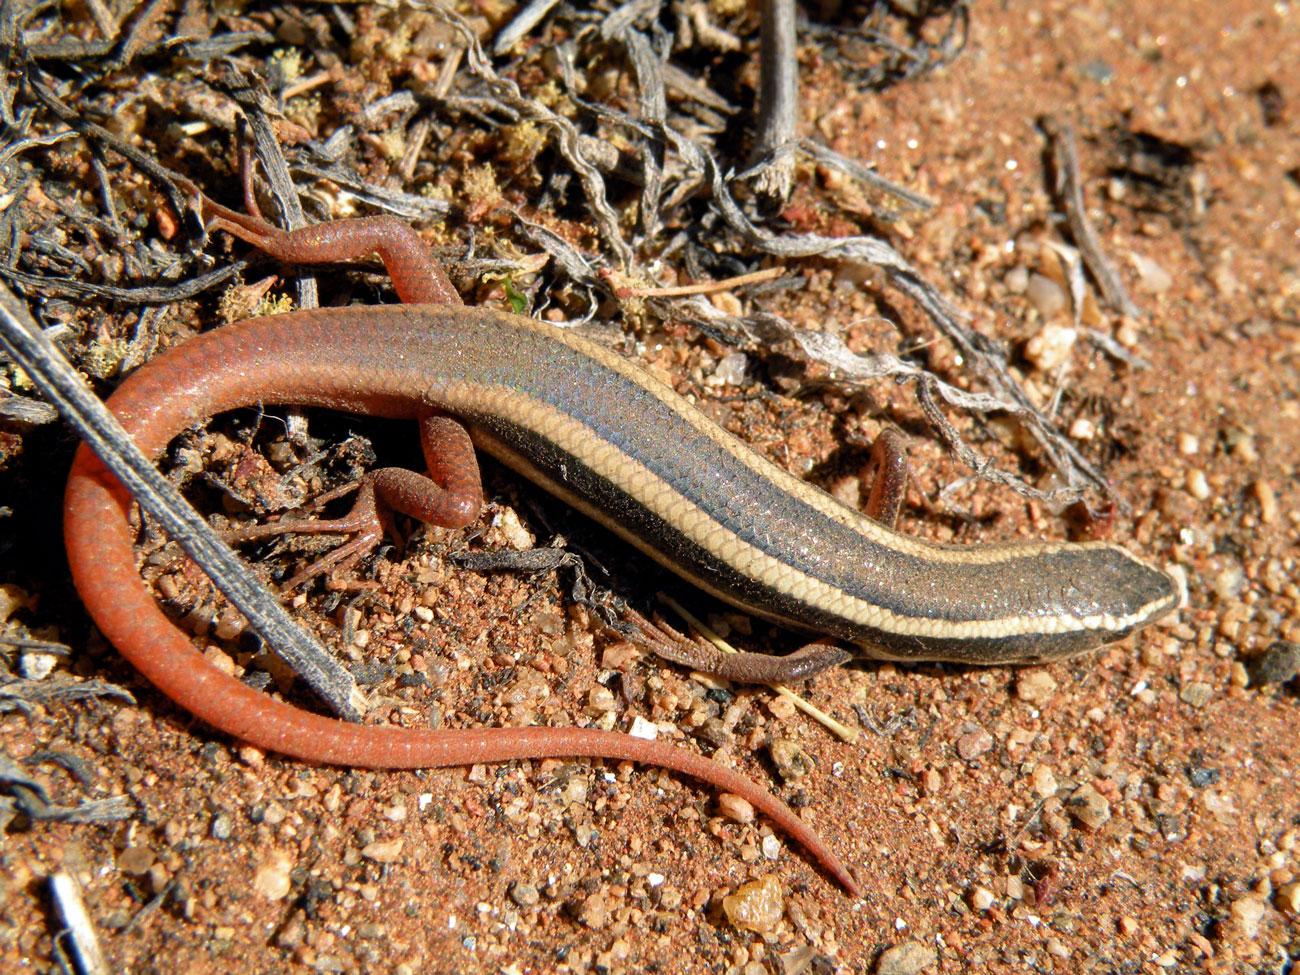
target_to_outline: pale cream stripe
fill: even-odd
[[[1122,631],[1137,626],[1170,602],[1169,598],[1154,600],[1130,614],[1119,616],[1102,613],[1085,617],[1022,615],[990,620],[951,621],[905,616],[855,596],[790,566],[744,541],[643,465],[597,435],[591,428],[538,400],[516,390],[458,382],[438,391],[438,398],[453,410],[500,416],[547,441],[603,477],[721,561],[760,584],[858,626],[898,636],[940,639],[992,639],[1013,636]],[[550,484],[564,498],[628,538],[624,530],[577,499],[561,485]],[[520,460],[506,445],[495,444],[492,437],[480,437],[486,448],[500,447],[507,463]],[[682,571],[639,540],[630,539],[674,571]],[[1042,550],[1018,548],[1018,557],[1033,557]]]
[[[511,322],[539,334],[546,340],[560,342],[645,389],[677,414],[698,432],[763,478],[772,482],[782,491],[792,495],[824,515],[879,544],[900,553],[934,562],[973,565],[1001,563],[1038,555],[1048,555],[1067,549],[1116,548],[1101,542],[1068,543],[1060,542],[981,545],[977,547],[945,546],[895,532],[838,502],[825,492],[795,477],[730,434],[669,387],[637,364],[572,332],[529,319],[509,315]],[[1125,550],[1126,555],[1139,565],[1146,564]]]

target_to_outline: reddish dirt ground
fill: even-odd
[[[48,750],[77,756],[91,772],[86,785],[50,763],[27,766],[64,803],[126,795],[134,813],[122,823],[12,823],[0,844],[0,968],[51,971],[53,918],[41,878],[62,869],[78,879],[112,968],[119,971],[526,972],[1286,971],[1300,952],[1300,742],[1297,685],[1252,681],[1252,662],[1277,641],[1300,641],[1300,592],[1295,581],[1300,515],[1300,9],[1290,2],[1052,3],[975,6],[967,51],[949,67],[878,94],[856,91],[839,62],[807,48],[801,60],[802,129],[937,202],[893,229],[892,242],[985,333],[1006,343],[1027,386],[1046,401],[1061,383],[1060,421],[1134,509],[1116,520],[1115,539],[1186,579],[1188,603],[1176,616],[1099,653],[1041,668],[901,667],[865,662],[814,679],[805,696],[863,732],[845,745],[762,689],[713,690],[681,670],[645,662],[596,631],[555,578],[468,574],[443,561],[467,536],[431,531],[420,546],[378,560],[379,592],[300,600],[295,607],[329,645],[391,668],[372,694],[372,719],[417,724],[585,723],[627,729],[638,714],[687,747],[713,751],[798,806],[861,877],[868,896],[851,900],[765,825],[728,820],[708,790],[654,769],[557,761],[398,774],[311,767],[237,745],[196,724],[141,682],[86,625],[56,561],[58,472],[34,473],[36,450],[67,458],[67,445],[35,437],[13,468],[47,493],[10,501],[18,543],[5,551],[6,615],[75,652],[58,670],[126,685],[137,699],[50,703],[0,716],[0,744],[16,762]],[[902,527],[911,534],[958,542],[1065,536],[1064,520],[986,483],[961,487],[941,506],[938,489],[967,473],[927,431],[909,390],[882,385],[867,397],[807,384],[797,365],[736,388],[708,382],[726,350],[684,328],[642,336],[643,357],[713,416],[791,470],[841,492],[856,488],[836,465],[837,452],[895,421],[911,435],[914,483]],[[1152,365],[1136,371],[1079,342],[1051,375],[1021,356],[1029,340],[1069,315],[1023,293],[1047,241],[1061,240],[1037,119],[1050,114],[1075,125],[1089,216],[1144,315],[1127,323],[1104,311],[1098,325]],[[808,283],[774,307],[800,325],[842,328],[855,351],[930,334],[915,310],[882,303],[870,277],[814,260],[788,266]],[[606,556],[615,587],[647,566],[503,471],[488,469],[493,522],[476,544],[489,549],[549,537],[548,520]],[[1143,132],[1191,150],[1171,184],[1145,195],[1114,173],[1125,164],[1118,132]],[[767,877],[782,903],[758,933],[735,927],[721,906],[741,885]],[[814,212],[847,190],[841,176],[804,170],[790,212]],[[1039,478],[997,425],[977,447],[1029,479]],[[807,775],[783,783],[770,758],[772,741],[796,746],[810,760]],[[251,666],[240,644],[207,633],[200,644],[225,666]],[[646,693],[629,706],[609,667],[633,670]],[[242,449],[221,431],[200,441],[217,454]],[[96,327],[127,336],[135,318],[116,313]],[[928,364],[951,378],[953,354],[937,344]],[[164,332],[168,344],[195,326],[180,318]],[[378,429],[381,452],[406,434]]]

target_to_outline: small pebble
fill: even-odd
[[[1229,681],[1232,687],[1243,688],[1249,686],[1250,682],[1247,669],[1240,661],[1234,661],[1231,666],[1229,677]]]
[[[1198,681],[1192,681],[1184,685],[1180,691],[1179,698],[1185,703],[1197,709],[1204,707],[1213,697],[1213,687],[1209,683]]]
[[[1002,281],[1010,293],[1023,294],[1027,289],[1029,281],[1029,271],[1022,265],[1018,265],[1009,270]]]
[[[1246,578],[1243,568],[1239,563],[1233,562],[1224,568],[1213,580],[1214,591],[1221,601],[1227,602],[1237,598],[1246,587]]]
[[[1058,688],[1058,684],[1048,671],[1040,668],[1031,668],[1021,672],[1017,680],[1016,693],[1019,699],[1036,707],[1042,707],[1050,701]]]
[[[120,853],[117,858],[117,865],[120,870],[128,874],[137,875],[147,872],[156,860],[156,854],[147,846],[135,845],[127,848]]]
[[[1058,782],[1051,767],[1040,762],[1035,767],[1031,775],[1032,790],[1041,798],[1048,798],[1055,795],[1058,789]]]
[[[978,886],[971,889],[968,900],[972,909],[978,912],[986,912],[992,907],[995,901],[995,896],[989,889]]]
[[[408,810],[405,801],[399,800],[383,810],[382,813],[385,818],[394,822],[404,822],[408,817]]]
[[[216,621],[213,631],[214,636],[223,641],[233,640],[242,634],[247,628],[247,621],[242,614],[232,611],[226,611],[221,614]]]
[[[210,834],[214,839],[221,840],[226,840],[230,838],[233,832],[233,822],[232,818],[229,814],[222,812],[215,816],[210,827]]]
[[[1187,473],[1186,486],[1188,493],[1198,500],[1203,501],[1208,499],[1212,492],[1204,471],[1198,468],[1194,468]]]
[[[606,926],[609,921],[609,909],[607,895],[602,891],[597,891],[584,900],[578,912],[578,919],[581,923],[594,930],[598,930]]]
[[[1180,453],[1185,456],[1195,456],[1199,451],[1199,438],[1193,434],[1187,432],[1179,433],[1178,442],[1178,448]]]
[[[664,910],[671,911],[676,911],[681,907],[684,899],[682,893],[676,888],[670,886],[666,886],[658,891],[658,903]]]
[[[717,364],[707,385],[729,385],[738,386],[744,382],[748,362],[745,353],[733,352],[722,357]]]
[[[150,888],[154,894],[161,894],[167,889],[171,878],[171,873],[162,862],[155,862],[149,869],[148,873],[150,885]]]
[[[910,941],[891,947],[881,954],[876,966],[876,975],[915,975],[937,964],[937,953],[931,948],[916,941]]]
[[[708,297],[709,302],[726,315],[737,317],[743,314],[744,308],[739,299],[732,291],[721,291],[713,294]],[[606,169],[613,169],[617,165],[618,153],[612,145],[602,143],[601,147],[609,163]]]
[[[810,772],[813,766],[812,761],[794,740],[783,738],[773,739],[768,748],[770,757],[783,781],[788,782],[796,781]]]
[[[24,679],[34,681],[44,680],[55,668],[59,661],[59,657],[52,654],[28,651],[21,654],[19,661],[19,673]]]
[[[780,884],[775,875],[769,874],[763,878],[744,884],[733,893],[723,898],[723,910],[729,922],[737,928],[763,934],[773,931],[784,915],[784,900]]]
[[[1078,417],[1071,425],[1069,429],[1069,436],[1073,439],[1084,441],[1089,441],[1093,439],[1095,435],[1095,426],[1091,421],[1082,417]]]
[[[400,857],[403,846],[403,841],[400,837],[391,840],[377,841],[369,843],[362,848],[361,854],[364,858],[381,863],[392,863],[397,861]]]
[[[602,653],[600,665],[602,669],[619,671],[624,673],[633,670],[642,653],[640,649],[628,641],[620,641],[608,645]]]
[[[991,735],[982,727],[978,727],[961,735],[957,740],[956,747],[959,757],[966,761],[971,761],[988,752],[994,746],[994,741]]]
[[[1275,492],[1268,482],[1261,480],[1255,482],[1253,487],[1256,499],[1260,507],[1260,518],[1263,523],[1269,525],[1275,524],[1279,517],[1279,508]]]
[[[1138,276],[1139,282],[1145,291],[1152,294],[1160,294],[1169,290],[1173,284],[1172,276],[1155,261],[1137,253],[1131,253],[1130,257]]]
[[[1274,902],[1277,909],[1292,915],[1300,915],[1300,882],[1290,882],[1279,887],[1275,895]]]
[[[1275,641],[1263,653],[1247,661],[1246,666],[1251,685],[1256,686],[1284,683],[1293,679],[1300,671],[1300,644],[1286,641]]]
[[[718,812],[724,817],[743,824],[753,823],[755,816],[755,811],[751,803],[740,797],[730,793],[721,793],[717,799]]]
[[[1079,66],[1080,73],[1086,77],[1100,84],[1108,84],[1114,76],[1116,70],[1107,62],[1100,59],[1090,59]]]
[[[597,684],[589,693],[585,710],[589,715],[596,716],[615,710],[618,704],[614,694],[609,688]]]
[[[657,739],[659,732],[658,726],[640,715],[636,715],[627,733],[632,737],[644,740],[652,741]]]
[[[274,851],[268,857],[256,870],[253,876],[253,887],[256,893],[268,900],[280,900],[287,896],[291,889],[291,873],[294,865],[291,857],[283,851]]]
[[[511,548],[521,551],[530,550],[535,547],[535,540],[526,527],[522,524],[517,513],[511,508],[502,508],[494,520],[494,527],[500,529]]]
[[[526,908],[535,906],[540,900],[540,893],[535,885],[520,882],[516,882],[510,889],[510,897],[518,906]]]
[[[287,817],[288,813],[284,806],[275,801],[271,801],[265,808],[262,815],[262,821],[268,825],[273,826],[277,826],[284,822]]]
[[[1069,813],[1082,825],[1091,829],[1098,829],[1111,819],[1110,802],[1090,784],[1084,784],[1075,790],[1066,802]]]
[[[1045,326],[1025,344],[1025,358],[1042,372],[1053,372],[1069,360],[1073,348],[1078,338],[1078,331],[1071,327],[1050,324]]]
[[[1233,456],[1243,464],[1254,464],[1260,459],[1253,434],[1235,430],[1236,436],[1229,435],[1229,442],[1232,447]]]
[[[1209,958],[1213,956],[1214,950],[1208,939],[1198,932],[1194,931],[1188,931],[1187,936],[1189,944],[1204,958]]]
[[[1211,282],[1215,287],[1219,295],[1225,298],[1230,298],[1237,294],[1241,287],[1241,283],[1231,265],[1232,255],[1224,255],[1219,263],[1210,270],[1209,277]]]
[[[780,721],[787,721],[794,717],[796,712],[795,707],[787,697],[783,695],[771,697],[766,703],[766,707],[773,717]]]
[[[731,744],[735,737],[731,730],[719,718],[711,717],[695,729],[695,734],[716,747],[720,748]]]
[[[1048,319],[1062,311],[1066,307],[1067,299],[1066,293],[1056,282],[1041,274],[1035,273],[1030,275],[1025,291],[1027,297],[1043,319]]]
[[[33,601],[31,596],[24,590],[14,584],[0,584],[0,623],[7,623],[14,613],[20,610],[30,608]]]
[[[1254,895],[1248,895],[1233,902],[1230,908],[1231,917],[1239,932],[1246,938],[1252,939],[1256,937],[1266,908],[1265,902]]]

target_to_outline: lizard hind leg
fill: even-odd
[[[783,656],[754,652],[724,652],[701,638],[685,635],[660,619],[650,620],[630,608],[624,615],[634,630],[631,639],[661,658],[706,674],[741,683],[784,684],[803,682],[823,671],[842,664],[853,658],[851,652],[828,643],[810,643],[791,653]]]
[[[282,585],[282,591],[288,593],[317,576],[341,574],[378,546],[386,534],[392,534],[391,514],[393,510],[438,527],[459,528],[471,524],[478,516],[483,500],[478,464],[467,430],[458,422],[443,415],[429,414],[420,419],[421,444],[429,473],[425,475],[402,468],[382,468],[369,472],[358,482],[317,498],[316,507],[356,489],[357,498],[349,514],[337,519],[313,518],[285,521],[238,530],[227,536],[232,543],[247,542],[289,533],[352,535],[346,542],[304,567]]]

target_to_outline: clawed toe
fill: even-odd
[[[350,569],[362,558],[374,550],[383,540],[386,526],[376,501],[374,489],[367,479],[321,495],[311,506],[316,509],[337,498],[356,491],[358,496],[347,516],[334,519],[309,518],[246,527],[226,534],[226,539],[234,545],[286,534],[339,534],[353,537],[303,568],[281,585],[281,592],[289,593],[318,576],[327,576],[327,584],[333,588],[332,579]]]
[[[657,617],[652,621],[632,610],[628,610],[628,619],[634,629],[633,639],[663,659],[721,678],[743,683],[782,684],[804,682],[822,671],[847,662],[853,655],[842,648],[827,643],[812,643],[784,656],[752,652],[725,652],[702,640],[685,635]]]

